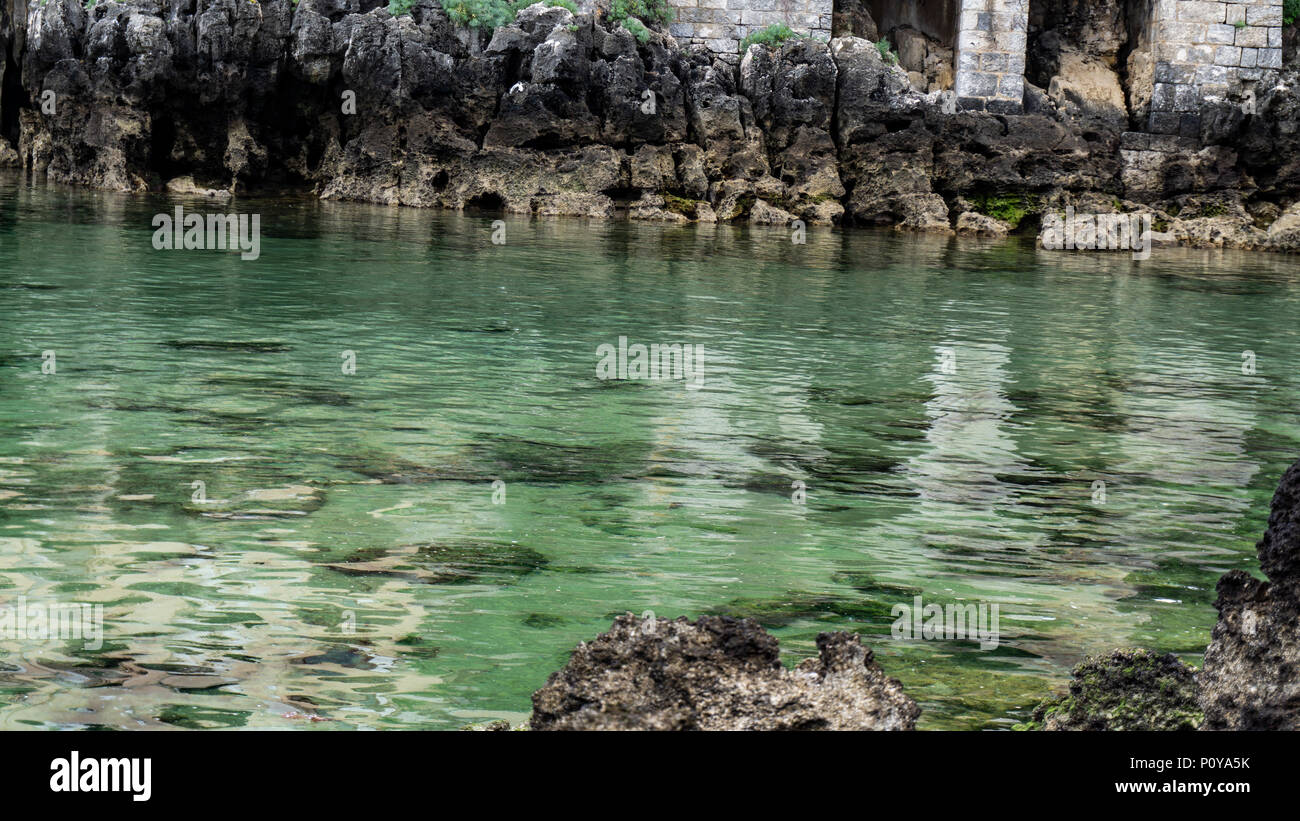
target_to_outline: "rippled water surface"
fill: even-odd
[[[150,219],[173,201],[21,187],[9,178],[0,185],[0,607],[17,601],[102,603],[104,646],[0,637],[0,727],[454,728],[478,720],[526,717],[531,692],[617,613],[751,615],[779,635],[788,664],[812,654],[819,631],[856,630],[923,706],[926,728],[1009,727],[1086,652],[1137,644],[1197,657],[1208,640],[1216,578],[1230,568],[1256,569],[1253,551],[1276,479],[1300,451],[1300,262],[1280,256],[1161,250],[1143,264],[1122,255],[1051,255],[1020,245],[811,229],[807,246],[793,246],[784,232],[507,219],[505,246],[491,243],[492,218],[294,200],[241,202],[262,217],[262,255],[152,250]],[[985,652],[969,641],[892,641],[891,607],[920,595],[928,602],[998,603],[1002,644]],[[704,345],[703,387],[597,380],[597,346],[628,341]],[[43,351],[56,352],[57,374],[42,374]],[[791,502],[793,482],[807,485],[806,505]],[[1256,353],[1257,374],[1242,374],[1245,350]],[[344,351],[355,352],[356,374],[343,374]]]

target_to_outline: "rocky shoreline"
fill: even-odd
[[[689,222],[890,226],[902,230],[993,236],[1037,233],[1046,213],[1147,213],[1161,242],[1283,251],[1300,249],[1300,79],[1292,27],[1282,82],[1261,91],[1249,115],[1238,102],[1206,103],[1199,136],[1172,137],[1142,133],[1141,59],[1128,53],[1123,21],[1109,0],[1088,11],[1052,2],[1043,29],[1031,32],[1024,114],[956,111],[951,96],[904,67],[870,40],[847,33],[825,42],[800,37],[775,47],[754,45],[734,64],[650,30],[644,42],[602,16],[535,4],[495,31],[455,27],[435,0],[420,0],[398,18],[375,0],[131,0],[83,6],[80,0],[6,1],[0,8],[0,165],[20,166],[36,179],[117,191],[231,195],[293,190],[333,199],[422,207],[495,209],[512,213]],[[875,32],[868,15],[860,10],[837,31]]]
[[[640,618],[629,613],[616,619],[610,630],[576,648],[568,663],[533,694],[533,713],[527,725],[512,726],[505,720],[464,728],[476,730],[914,730],[921,710],[896,679],[889,678],[855,634],[841,632],[818,635],[819,656],[788,670],[780,664],[778,641],[753,620],[705,615],[696,621]],[[1078,731],[1300,730],[1300,460],[1287,469],[1273,498],[1267,531],[1257,547],[1266,582],[1233,570],[1217,583],[1219,620],[1199,671],[1170,654],[1161,655],[1140,649],[1118,650],[1088,658],[1075,668],[1068,691],[1041,702],[1019,730]]]
[[[1267,529],[1256,548],[1266,582],[1237,569],[1219,579],[1215,606],[1219,614],[1201,669],[1195,671],[1171,655],[1160,657],[1144,652],[1121,652],[1089,660],[1076,668],[1069,694],[1040,705],[1033,718],[1044,729],[1102,730],[1115,729],[1300,730],[1300,460],[1286,470],[1272,499]]]

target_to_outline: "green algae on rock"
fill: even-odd
[[[1017,727],[1023,729],[1099,731],[1152,731],[1197,730],[1204,719],[1197,702],[1195,670],[1171,654],[1159,655],[1140,649],[1130,649],[1092,656],[1075,667],[1068,693],[1047,699],[1034,710],[1031,723]]]

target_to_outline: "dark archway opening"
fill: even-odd
[[[156,111],[151,118],[150,147],[150,162],[153,170],[159,173],[164,181],[187,170],[180,164],[174,161],[172,156],[176,135],[176,131],[173,116],[161,111]]]
[[[952,89],[956,72],[954,62],[960,15],[960,0],[858,0],[872,18],[881,38],[888,40],[896,54],[900,65],[907,71],[916,90],[924,92]]]
[[[899,28],[905,27],[915,29],[949,48],[955,48],[959,13],[959,0],[865,0],[865,4],[874,19],[881,34],[886,35]]]
[[[0,137],[16,148],[19,140],[19,112],[31,103],[22,85],[20,71],[6,47],[4,57],[5,62],[2,85],[0,83]]]
[[[505,201],[501,196],[493,192],[484,192],[468,200],[466,204],[467,209],[483,211],[500,212],[504,211],[505,207]]]
[[[1086,4],[1069,0],[1030,0],[1026,76],[1028,82],[1051,95],[1058,105],[1066,105],[1126,129],[1143,130],[1148,116],[1154,69],[1151,34],[1156,9],[1154,0],[1091,0]],[[1053,80],[1059,77],[1061,88],[1054,91]]]

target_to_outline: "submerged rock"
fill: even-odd
[[[820,658],[806,660],[791,671],[780,664],[778,641],[752,620],[704,616],[697,621],[644,619],[628,614],[618,617],[609,631],[578,646],[567,665],[533,695],[532,730],[912,730],[920,710],[897,681],[885,675],[855,634],[823,633],[817,639]]]
[[[246,491],[227,499],[205,498],[201,500],[192,499],[183,505],[186,511],[210,518],[221,519],[245,519],[288,518],[305,516],[320,509],[325,501],[324,490],[315,486],[294,484],[280,487],[259,488]]]
[[[1197,703],[1195,670],[1171,654],[1159,655],[1146,650],[1121,650],[1090,657],[1075,667],[1068,693],[1045,700],[1034,710],[1029,728],[1056,731],[1147,731],[1196,730],[1204,719]]]
[[[401,546],[393,548],[380,547],[355,552],[344,561],[327,563],[322,566],[350,576],[402,579],[415,583],[436,584],[494,583],[507,584],[544,567],[548,560],[541,554],[523,546],[490,542],[469,541],[443,544],[422,544]]]
[[[278,353],[292,350],[291,346],[283,342],[275,340],[217,340],[177,339],[164,342],[165,346],[178,350],[188,350],[251,353]]]
[[[1300,730],[1300,464],[1299,460],[1286,471],[1273,498],[1267,530],[1257,547],[1261,567],[1270,581],[1261,581],[1238,569],[1220,578],[1215,606],[1220,615],[1199,673],[1169,654],[1160,657],[1146,650],[1117,650],[1108,655],[1091,657],[1074,669],[1069,693],[1046,700],[1035,709],[1027,729],[1064,730]]]
[[[1207,730],[1300,730],[1300,460],[1286,471],[1273,498],[1267,530],[1257,547],[1261,568],[1270,581],[1261,581],[1237,569],[1220,578],[1215,606],[1220,613],[1199,679],[1201,687],[1200,704],[1205,713]]]

